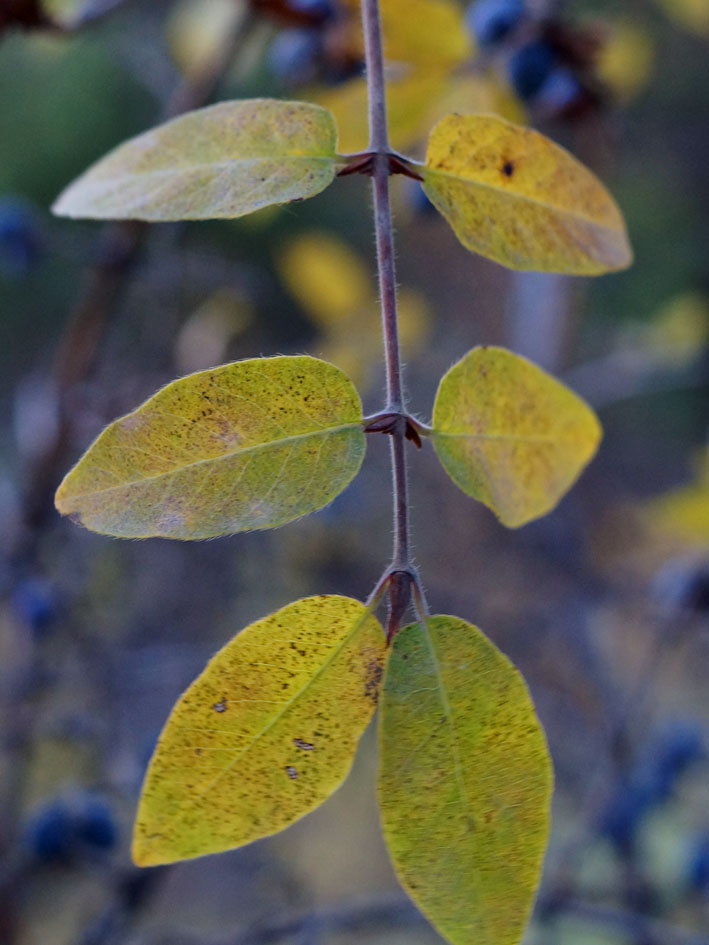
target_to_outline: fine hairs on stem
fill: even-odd
[[[418,586],[418,580],[412,566],[409,543],[408,498],[405,442],[407,423],[399,345],[394,250],[389,193],[390,155],[387,121],[381,28],[378,0],[363,0],[362,11],[369,107],[369,150],[372,155],[372,181],[378,272],[387,383],[387,412],[398,416],[391,430],[391,448],[394,518],[394,543],[389,586],[390,612],[388,634],[390,640],[409,604],[412,583]]]

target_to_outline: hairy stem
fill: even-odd
[[[392,568],[404,571],[411,569],[408,528],[408,502],[405,445],[406,423],[398,331],[395,264],[389,192],[390,163],[381,29],[378,0],[363,0],[362,10],[368,89],[370,138],[369,149],[373,156],[372,177],[378,270],[387,379],[387,411],[401,415],[391,432],[391,446],[394,504],[394,546]]]

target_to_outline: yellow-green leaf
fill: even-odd
[[[360,398],[348,378],[334,365],[306,356],[246,360],[197,373],[169,384],[132,413],[114,422],[103,432],[61,484],[55,500],[59,511],[93,530],[114,536],[135,538],[157,536],[186,539],[205,538],[258,528],[276,527],[326,505],[348,485],[360,467],[365,449]]]
[[[338,596],[319,596],[298,601],[247,627],[219,652],[176,704],[164,729],[146,775],[134,831],[133,858],[139,866],[155,865],[230,849],[281,830],[319,805],[342,783],[350,768],[357,744],[376,707],[385,644],[382,628],[366,607],[356,600]]]
[[[313,196],[329,186],[335,175],[336,131],[333,116],[320,106],[299,102],[258,99],[226,102],[187,113],[122,144],[88,170],[61,194],[52,210],[62,216],[117,219],[166,220],[224,218],[235,218],[261,208]]]
[[[399,880],[428,919],[453,945],[514,945],[519,941],[537,890],[548,833],[552,772],[544,735],[523,679],[506,657],[475,627],[454,616],[434,616],[424,623],[407,626],[395,638],[388,660],[381,700],[379,798],[384,834]]]
[[[442,377],[435,400],[432,436],[434,447],[446,471],[463,491],[490,507],[507,527],[517,527],[550,511],[567,491],[596,452],[602,433],[597,417],[587,404],[563,384],[529,361],[502,348],[480,347],[472,350]]]
[[[508,267],[591,275],[627,267],[633,259],[623,219],[613,199],[597,178],[568,152],[539,133],[491,115],[452,115],[447,116],[434,129],[429,140],[423,186],[428,196],[449,223],[464,246]]]

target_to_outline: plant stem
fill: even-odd
[[[394,511],[394,544],[392,569],[407,571],[411,569],[408,529],[408,500],[405,446],[406,419],[399,346],[394,251],[389,192],[389,146],[386,106],[386,88],[384,75],[381,28],[378,0],[362,0],[362,12],[368,89],[370,138],[369,149],[373,156],[372,176],[378,271],[387,380],[387,411],[401,415],[391,435]]]

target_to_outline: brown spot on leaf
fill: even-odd
[[[383,668],[380,662],[373,660],[368,667],[368,674],[365,683],[364,693],[365,697],[369,699],[376,705],[378,701],[378,697],[379,687],[383,673]]]
[[[286,766],[285,770],[288,776],[292,780],[298,779],[298,773],[296,769],[292,766]]]
[[[226,697],[222,697],[219,701],[213,704],[213,709],[217,712],[222,713],[227,710],[227,701]]]
[[[507,160],[502,167],[502,173],[509,178],[513,176],[515,169],[515,163],[511,160]]]

